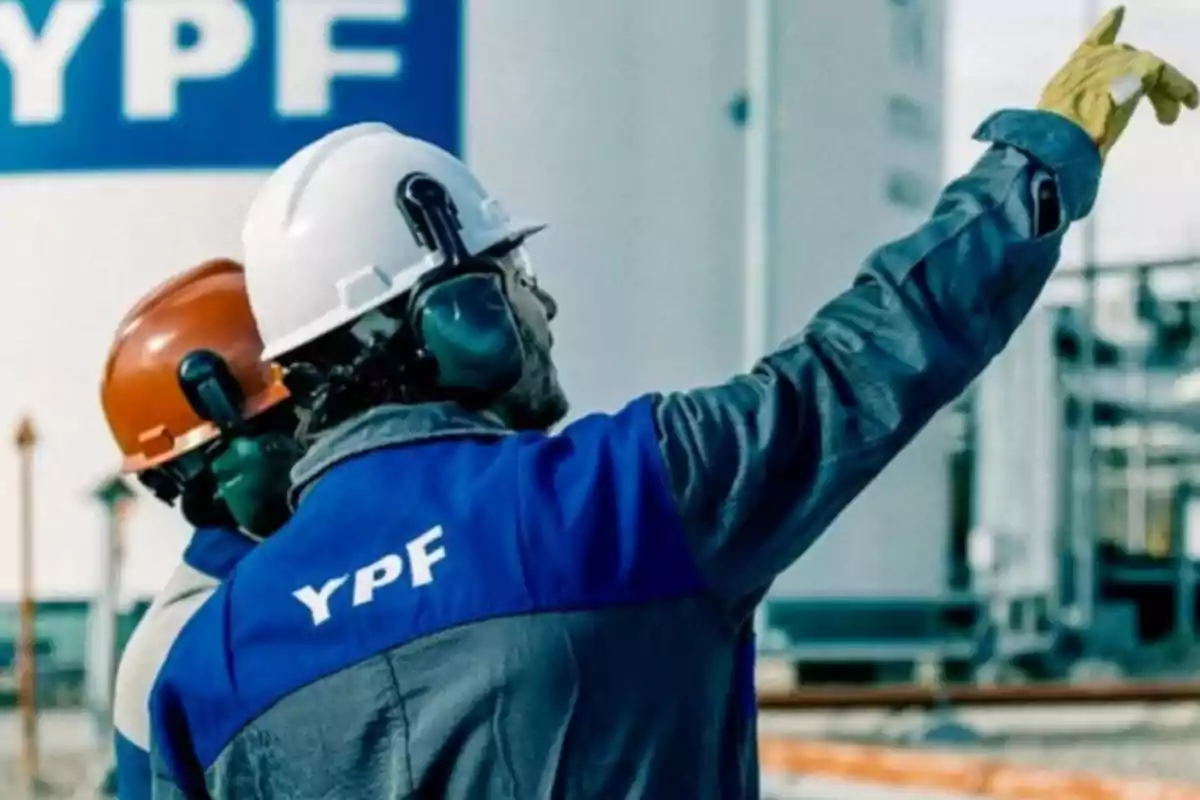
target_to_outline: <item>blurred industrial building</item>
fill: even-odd
[[[84,705],[86,695],[89,625],[94,623],[95,603],[88,598],[67,599],[41,600],[34,605],[37,624],[35,646],[38,663],[37,687],[39,707],[72,707]],[[16,704],[18,687],[16,666],[18,643],[19,611],[17,603],[0,603],[0,709],[12,707]],[[117,618],[117,644],[122,648],[149,606],[149,599],[143,599],[122,610]]]

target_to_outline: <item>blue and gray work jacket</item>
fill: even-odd
[[[748,373],[711,388],[639,397],[615,414],[588,415],[554,435],[509,432],[488,418],[448,405],[378,407],[324,436],[292,472],[299,501],[292,521],[247,557],[185,626],[161,670],[151,705],[156,798],[584,799],[757,798],[751,614],[775,577],[802,555],[833,520],[941,408],[961,393],[1008,341],[1052,273],[1067,224],[1090,211],[1102,166],[1096,148],[1081,130],[1063,118],[1039,112],[1006,110],[985,121],[976,136],[993,144],[971,170],[944,190],[928,223],[870,255],[852,286],[818,312],[804,331],[767,355]]]
[[[188,620],[240,560],[254,545],[252,540],[238,532],[219,528],[200,528],[195,531],[183,554],[182,563],[175,569],[163,590],[158,593],[124,649],[118,669],[114,698],[113,718],[116,739],[115,744],[118,800],[148,800],[152,797],[149,749],[150,745],[149,701],[154,680],[175,639]]]

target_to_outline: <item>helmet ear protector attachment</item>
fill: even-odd
[[[457,208],[444,186],[424,173],[412,173],[398,184],[395,201],[417,244],[442,257],[439,266],[421,276],[410,292],[403,320],[420,361],[424,361],[438,389],[458,399],[486,401],[512,388],[522,376],[525,355],[519,327],[506,293],[504,271],[494,259],[472,254],[463,241]]]
[[[281,432],[256,430],[253,422],[244,419],[246,397],[229,364],[217,352],[201,349],[189,352],[178,364],[177,379],[182,393],[197,416],[218,428],[222,435],[208,445],[138,476],[142,483],[160,499],[171,504],[183,495],[187,511],[187,492],[191,489],[221,503],[240,529],[264,537],[282,525],[290,515],[287,499],[291,467],[302,454],[302,448],[294,438]]]
[[[195,350],[188,353],[180,362],[177,369],[177,379],[182,392],[189,405],[199,418],[215,425],[223,434],[240,426],[245,397],[227,362],[218,354],[209,350]],[[188,485],[192,484],[205,472],[207,447],[196,451],[185,453],[157,468],[139,473],[139,481],[160,500],[173,505]]]

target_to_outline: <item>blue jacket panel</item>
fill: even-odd
[[[375,449],[334,465],[309,490],[291,522],[241,563],[179,636],[160,675],[152,704],[155,735],[166,770],[181,781],[184,792],[203,797],[209,771],[245,727],[287,697],[387,652],[469,624],[563,612],[591,612],[695,596],[702,589],[658,453],[652,401],[647,397],[614,417],[599,415],[582,420],[555,437],[531,434],[456,438],[405,447]],[[470,658],[448,669],[473,669]]]

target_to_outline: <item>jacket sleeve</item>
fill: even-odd
[[[152,775],[151,796],[154,800],[208,800],[209,794],[199,795],[185,793],[162,768],[155,768]]]
[[[148,701],[150,689],[158,663],[141,657],[139,643],[144,637],[135,638],[120,661],[115,684],[114,704],[115,748],[117,795],[122,800],[148,800],[151,796],[151,773],[148,749],[149,743]]]
[[[944,189],[930,220],[908,236],[880,248],[867,259],[852,286],[821,309],[804,331],[758,362],[751,371],[718,386],[656,397],[656,431],[672,490],[700,570],[727,610],[748,615],[777,575],[791,565],[935,414],[964,390],[1004,346],[1032,306],[1056,265],[1068,223],[1086,216],[1095,200],[1101,168],[1098,151],[1082,130],[1062,117],[1036,111],[1001,111],[982,123],[974,137],[992,144],[970,171]]]
[[[151,780],[150,757],[148,751],[133,742],[121,733],[117,731],[115,745],[117,797],[121,800],[149,800],[151,796]]]
[[[172,615],[156,602],[136,628],[120,659],[115,680],[113,704],[117,789],[117,797],[121,800],[148,800],[151,796],[151,773],[149,751],[149,695],[164,654],[170,644],[171,630],[164,625]]]
[[[150,703],[151,726],[149,756],[152,800],[211,800],[205,774],[191,746],[191,733],[174,700],[176,693],[169,679],[165,680],[160,676],[151,694]]]

